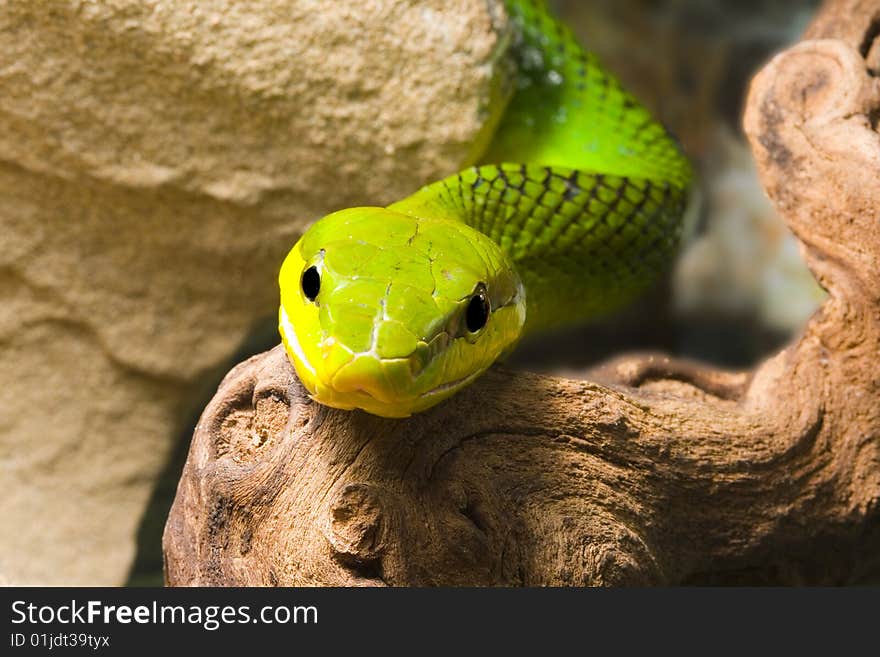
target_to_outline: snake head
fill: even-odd
[[[525,293],[519,277],[503,251],[489,238],[457,220],[421,219],[383,208],[364,207],[342,210],[318,220],[291,249],[282,266],[279,277],[281,295],[278,326],[288,355],[305,387],[317,402],[341,409],[359,408],[384,417],[404,417],[437,404],[473,381],[518,340],[525,320]]]

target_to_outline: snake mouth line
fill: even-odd
[[[481,375],[484,371],[481,370],[455,380],[441,384],[429,390],[408,399],[425,399],[436,395],[440,395],[468,385]],[[358,388],[357,392],[381,403],[389,403],[380,399],[365,388]],[[400,398],[398,402],[406,401],[407,398]],[[384,359],[378,359],[380,363]]]
[[[315,378],[317,376],[315,369],[306,356],[297,337],[296,332],[291,322],[283,305],[280,307],[280,322],[282,334],[290,348],[292,349],[297,357]]]
[[[418,398],[424,398],[450,391],[469,384],[482,374],[484,370],[479,370],[466,376],[440,385],[425,392],[418,395]]]

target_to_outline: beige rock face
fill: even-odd
[[[5,492],[0,498],[0,581],[16,584],[118,584],[124,580],[134,552],[134,535],[153,483],[185,421],[201,400],[200,376],[223,369],[254,323],[275,313],[277,266],[307,222],[333,209],[358,204],[384,204],[465,164],[493,121],[487,109],[499,77],[498,52],[504,17],[499,0],[375,0],[328,3],[303,0],[145,2],[141,0],[88,1],[60,0],[51,4],[12,1],[0,11],[0,414],[0,465]]]

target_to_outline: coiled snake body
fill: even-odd
[[[434,183],[387,207],[349,208],[329,215],[311,225],[281,265],[279,327],[287,353],[305,387],[318,402],[342,409],[360,408],[385,417],[402,417],[429,408],[472,382],[525,334],[593,318],[618,308],[640,294],[669,264],[678,246],[692,173],[690,165],[666,130],[588,53],[582,50],[569,31],[534,0],[507,0],[507,7],[515,32],[511,52],[517,67],[515,90],[481,164]]]

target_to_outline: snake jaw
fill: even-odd
[[[426,384],[436,378],[437,372],[443,370],[442,363],[437,357],[450,348],[474,347],[473,343],[463,339],[454,340],[443,330],[428,342],[422,341],[414,352],[404,358],[382,358],[372,352],[354,353],[330,335],[320,342],[317,361],[311,362],[283,305],[279,312],[279,329],[289,358],[312,399],[324,405],[345,410],[359,408],[375,415],[392,418],[402,418],[431,407],[472,383],[484,372],[488,364],[448,381],[444,380],[426,389]],[[521,308],[508,307],[509,311],[521,322]]]

